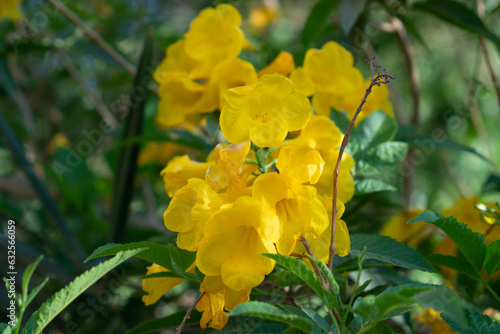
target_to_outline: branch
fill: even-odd
[[[207,292],[203,291],[205,292],[202,292],[191,306],[187,311],[185,316],[179,327],[176,330],[175,334],[180,334],[185,324],[190,317],[191,314],[197,304],[205,294]]]
[[[371,60],[365,62],[369,63],[371,72],[371,80],[369,85],[366,89],[365,94],[352,119],[342,141],[333,176],[334,180],[332,207],[332,217],[331,240],[329,251],[329,256],[328,267],[332,270],[335,251],[335,244],[334,240],[335,234],[335,228],[337,217],[337,210],[336,203],[337,205],[338,180],[340,169],[341,160],[349,139],[350,132],[355,123],[357,117],[362,110],[362,108],[366,101],[374,86],[378,86],[389,83],[389,79],[395,80],[397,77],[390,76],[385,70],[385,74],[377,74],[375,77],[375,69],[381,66],[374,67],[373,63],[375,58]]]
[[[318,266],[312,259],[308,258],[316,274],[317,274],[321,281],[323,286],[326,291],[329,291],[329,285],[327,281],[325,281]],[[313,258],[315,258],[315,256],[312,252],[311,250],[309,241],[303,236],[301,236],[299,240],[302,242],[305,248],[307,253]]]
[[[133,65],[112,47],[96,32],[91,29],[74,13],[71,10],[58,0],[48,0],[52,5],[70,21],[77,26],[82,29],[85,34],[96,44],[105,52],[118,63],[126,69],[130,74],[135,75],[137,71],[134,65]]]

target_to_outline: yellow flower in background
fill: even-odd
[[[255,198],[248,196],[242,196],[237,198],[232,206],[221,210],[213,215],[205,225],[204,240],[198,249],[196,263],[201,272],[209,276],[221,276],[224,285],[235,291],[252,288],[260,284],[264,279],[265,275],[270,273],[274,268],[275,262],[260,253],[276,253],[274,243],[278,241],[279,236],[278,223],[269,219],[262,219],[262,203]]]
[[[22,0],[1,0],[0,3],[0,21],[5,17],[12,21],[19,19],[21,16],[21,14],[19,10],[19,4]]]
[[[141,151],[138,158],[138,165],[142,166],[153,163],[164,165],[166,165],[170,159],[179,154],[185,151],[185,147],[171,142],[149,142]]]
[[[295,69],[295,65],[293,57],[290,53],[285,51],[281,51],[279,55],[275,58],[273,62],[266,67],[262,69],[258,72],[259,77],[268,74],[279,74],[285,76],[289,74]]]
[[[392,106],[389,100],[389,90],[387,85],[374,86],[373,88],[356,120],[356,125],[365,117],[377,110],[383,110],[388,115],[392,117],[394,116]],[[370,83],[370,79],[367,79],[357,93],[344,96],[341,103],[337,106],[332,106],[338,110],[345,110],[348,114],[349,119],[352,119],[361,101],[365,94],[366,90]]]
[[[220,120],[221,129],[226,139],[232,143],[239,143],[250,140],[259,147],[272,147],[281,143],[289,131],[297,131],[304,127],[310,118],[311,106],[307,97],[294,91],[292,82],[279,74],[263,75],[256,84],[229,89],[224,92],[224,100]]]
[[[166,52],[166,56],[161,63],[158,68],[154,71],[153,76],[156,81],[161,84],[168,80],[168,77],[172,75],[179,75],[183,76],[190,77],[191,71],[197,66],[198,62],[187,54],[185,48],[185,43],[183,39],[172,44],[167,48]]]
[[[448,324],[443,320],[438,312],[432,309],[422,307],[421,309],[422,313],[417,313],[416,315],[417,321],[421,323],[426,325],[433,333],[446,334],[455,334],[456,332],[452,330]]]
[[[156,278],[147,278],[142,280],[142,289],[149,294],[142,296],[142,301],[146,306],[154,304],[168,291],[177,285],[183,282],[185,280],[182,278],[166,277],[160,277]],[[167,269],[157,264],[153,264],[148,268],[146,275],[150,275],[156,273],[164,272],[168,272]],[[195,271],[195,264],[193,263],[185,272],[194,273]]]
[[[192,77],[205,79],[209,77],[215,65],[225,60],[237,57],[246,43],[243,32],[239,27],[242,20],[241,16],[237,10],[231,5],[225,4],[221,4],[214,8],[207,8],[201,11],[197,17],[191,22],[190,31],[185,35],[186,45],[186,53],[192,58],[198,61],[199,65],[194,68],[191,75]]]
[[[188,184],[180,189],[176,192],[164,214],[164,222],[167,229],[175,232],[179,232],[177,238],[177,246],[188,251],[196,251],[203,239],[204,235],[204,227],[211,215],[219,210],[223,203],[222,199],[219,196],[204,180],[196,178],[192,178],[188,180]]]
[[[203,312],[202,318],[200,321],[201,328],[205,328],[209,327],[221,330],[227,322],[228,318],[227,313],[223,310],[231,311],[236,306],[249,300],[250,289],[245,289],[238,291],[233,290],[224,285],[221,276],[205,276],[204,280],[200,287],[200,292],[205,292],[205,294],[198,303],[196,307],[198,311]]]
[[[231,195],[244,194],[246,187],[244,180],[240,177],[243,163],[250,150],[250,142],[248,141],[238,144],[230,144],[227,148],[223,149],[221,144],[218,144],[215,150],[215,164],[210,166],[207,170],[205,178],[208,184],[216,191],[227,188],[226,192]]]
[[[309,49],[306,53],[303,69],[305,73],[309,76],[319,91],[333,92],[338,95],[342,95],[351,94],[357,92],[364,82],[361,74],[358,69],[353,66],[354,62],[352,54],[336,42],[330,41],[325,44],[321,50],[315,49]]]
[[[329,258],[329,250],[331,238],[332,218],[332,197],[325,196],[321,198],[321,202],[327,213],[329,222],[328,226],[319,237],[311,233],[306,233],[305,238],[309,241],[312,253],[315,254],[316,258],[322,262],[327,263]],[[351,244],[348,230],[345,222],[340,219],[345,211],[345,207],[341,200],[337,200],[336,204],[337,210],[335,229],[335,254],[336,254],[342,257],[348,255],[350,252],[350,248]],[[303,254],[307,252],[302,244],[298,244],[295,250],[295,252]]]
[[[257,74],[252,64],[237,58],[226,60],[214,67],[213,72],[206,85],[205,91],[198,107],[200,111],[209,112],[219,108],[223,92],[227,89],[240,86],[244,86],[256,83],[258,79]]]
[[[65,134],[63,133],[58,132],[52,137],[47,145],[46,149],[49,154],[52,155],[56,153],[58,148],[62,148],[67,147],[71,145],[71,143]]]
[[[184,76],[176,75],[169,75],[159,87],[158,92],[160,99],[158,107],[158,112],[156,116],[156,123],[161,128],[168,128],[179,124],[185,121],[187,116],[194,114],[199,113],[199,103],[203,95],[205,88],[200,84]]]
[[[263,0],[261,6],[252,9],[250,15],[249,19],[250,25],[253,29],[259,32],[271,24],[279,15],[279,4],[278,0]]]
[[[173,158],[161,172],[164,182],[166,191],[169,196],[173,197],[176,191],[184,186],[188,183],[188,179],[195,178],[204,179],[208,167],[213,164],[213,162],[201,163],[192,160],[186,155]]]
[[[382,227],[381,234],[391,237],[399,241],[407,244],[411,246],[415,246],[428,237],[435,230],[429,224],[421,222],[407,224],[408,221],[416,217],[423,212],[423,210],[415,209],[413,210],[407,210],[395,215]]]

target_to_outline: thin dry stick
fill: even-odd
[[[136,67],[127,60],[104,40],[99,34],[91,29],[74,13],[71,10],[58,0],[48,0],[51,4],[69,20],[74,24],[83,30],[84,33],[96,44],[112,58],[118,63],[126,69],[130,74],[135,75],[136,73]]]
[[[481,35],[479,38],[480,43],[482,52],[493,84],[499,106],[500,108],[500,87],[492,66],[487,48],[485,37]],[[479,17],[484,18],[485,12],[484,4],[483,0],[477,0],[477,9]]]
[[[118,123],[114,115],[108,108],[97,93],[86,84],[85,80],[82,76],[78,70],[68,58],[62,51],[57,50],[55,52],[62,62],[63,65],[71,76],[77,83],[82,89],[85,93],[89,95],[94,102],[96,109],[99,113],[103,119],[105,119],[108,124],[114,128],[118,125]]]
[[[391,17],[391,24],[393,28],[393,31],[396,36],[401,49],[404,55],[407,70],[410,80],[410,87],[413,103],[413,113],[411,119],[411,125],[418,125],[419,121],[420,96],[419,81],[419,75],[413,60],[413,55],[414,53],[413,48],[407,36],[403,23],[396,17]],[[414,185],[414,175],[412,173],[404,179],[404,191],[405,207],[409,208],[411,204],[411,195]],[[414,148],[410,147],[407,153],[406,160],[411,163],[416,152]]]
[[[381,66],[374,67],[373,63],[375,59],[374,58],[368,62],[370,66],[371,74],[371,78],[370,83],[366,90],[365,94],[352,119],[342,141],[333,176],[334,180],[332,207],[332,217],[331,240],[329,251],[329,256],[328,267],[332,270],[335,251],[335,244],[334,240],[335,234],[335,228],[337,216],[337,206],[336,208],[337,200],[338,181],[340,170],[340,165],[344,151],[348,143],[350,132],[355,123],[357,117],[361,111],[363,106],[372,90],[373,86],[378,86],[389,83],[389,79],[396,79],[396,76],[391,76],[387,73],[374,75],[375,69]]]
[[[328,282],[324,279],[318,266],[313,260],[309,259],[310,262],[315,272],[318,276],[320,279],[323,286],[326,291],[329,291],[329,286]],[[309,241],[303,236],[301,236],[299,240],[301,241],[305,248],[307,253],[312,257],[315,258],[315,256],[312,252],[311,250]]]
[[[202,292],[191,306],[187,311],[185,316],[179,327],[177,328],[175,333],[178,334],[180,334],[187,320],[189,319],[192,312],[193,311],[197,304],[205,294],[205,290],[204,292]]]

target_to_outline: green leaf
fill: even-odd
[[[339,286],[332,272],[325,263],[322,262],[315,258],[313,258],[309,255],[308,254],[308,258],[314,261],[320,269],[321,273],[323,277],[329,284],[329,288],[333,295],[335,295],[335,296],[339,294]]]
[[[276,261],[278,265],[285,268],[298,277],[316,293],[322,300],[328,308],[333,309],[336,305],[336,301],[334,297],[329,293],[331,292],[325,290],[322,283],[320,278],[314,273],[312,269],[305,264],[301,259],[297,259],[289,256],[278,254],[263,254],[266,256]]]
[[[340,111],[332,110],[330,114],[330,118],[341,131],[345,134],[350,124],[350,120],[348,119],[347,114],[345,111]]]
[[[430,13],[449,23],[477,34],[482,35],[489,39],[499,46],[500,44],[500,39],[484,25],[483,21],[477,16],[476,12],[464,4],[453,0],[429,0],[427,1],[419,2],[414,5],[413,9]]]
[[[49,280],[49,279],[47,276],[42,283],[41,283],[32,290],[28,295],[26,300],[23,299],[23,308],[26,308],[34,299],[41,290],[46,284]]]
[[[122,263],[143,250],[142,248],[128,251],[120,252],[114,257],[100,264],[83,273],[63,289],[54,294],[51,298],[41,305],[39,309],[32,316],[28,322],[33,324],[33,329],[32,333],[36,334],[41,333],[44,328],[61,312],[81,294],[107,273]],[[26,327],[23,333],[28,333],[30,326]]]
[[[396,189],[395,187],[379,179],[371,178],[367,178],[359,180],[355,180],[355,193],[358,195],[363,195],[376,192],[387,191],[395,191]]]
[[[493,320],[489,317],[476,310],[471,308],[471,309],[464,309],[465,323],[458,322],[447,314],[441,314],[442,317],[452,330],[460,334],[496,334],[500,333],[500,323],[492,321]]]
[[[285,312],[277,307],[267,303],[255,301],[249,301],[251,302],[244,303],[237,306],[229,314],[230,317],[239,316],[251,316],[283,323],[291,325],[310,333],[313,329],[313,322],[308,318],[299,316]]]
[[[487,274],[489,278],[499,270],[500,270],[500,240],[496,240],[487,246],[486,255],[486,257],[484,263],[484,267]]]
[[[391,327],[390,327],[386,324],[382,322],[379,322],[375,327],[363,333],[370,334],[390,334],[394,333],[394,332]]]
[[[181,323],[183,319],[186,314],[186,310],[183,310],[170,315],[163,318],[150,320],[144,322],[127,331],[125,334],[138,334],[153,333],[157,333],[165,329],[174,328],[178,327]],[[190,318],[186,322],[186,326],[198,324],[201,318],[202,313],[195,310],[191,314]]]
[[[113,198],[111,217],[111,241],[118,242],[122,240],[128,216],[129,207],[134,191],[134,180],[137,167],[137,163],[140,147],[137,143],[121,147],[118,161]],[[131,94],[131,102],[128,115],[125,121],[125,129],[123,135],[124,139],[140,135],[142,132],[143,121],[148,91],[148,85],[151,75],[149,69],[152,57],[152,40],[149,35],[146,38],[140,61]],[[142,94],[137,94],[137,92],[142,92]]]
[[[201,284],[203,280],[198,277],[197,275],[190,273],[186,272],[179,274],[172,272],[168,271],[170,272],[162,272],[154,273],[144,276],[143,279],[154,278],[183,278],[190,281]]]
[[[0,326],[0,333],[5,334],[9,334],[13,333],[13,327],[5,323],[1,323]]]
[[[289,328],[289,326],[282,324],[265,324],[256,327],[249,333],[262,334],[282,334],[283,332]]]
[[[440,285],[418,284],[408,284],[389,289],[377,296],[368,296],[358,298],[354,304],[353,311],[356,315],[361,316],[357,320],[362,326],[366,326],[365,330],[372,328],[378,322],[407,312],[412,309],[414,305],[418,302],[417,296],[425,291],[446,288],[446,287]]]
[[[427,211],[425,211],[417,217],[409,221],[408,223],[419,222],[424,222],[431,223],[445,232],[454,242],[467,259],[470,264],[478,270],[480,270],[484,262],[486,254],[486,245],[484,237],[481,233],[473,232],[466,224],[457,222],[456,217],[444,217],[438,213]]]
[[[392,141],[390,142],[386,142],[375,146],[366,151],[362,156],[361,160],[357,164],[356,173],[360,173],[364,174],[371,171],[378,171],[382,169],[386,169],[395,167],[398,164],[405,158],[408,148],[408,143]]]
[[[325,26],[330,16],[336,8],[340,0],[319,0],[312,8],[310,15],[309,15],[302,31],[301,38],[302,45],[306,47],[315,42],[318,37]]]
[[[399,242],[391,238],[386,236],[362,234],[353,234],[350,236],[351,240],[351,254],[355,256],[359,256],[363,253],[363,248],[367,247],[367,252],[364,259],[373,259],[408,269],[416,269],[429,272],[434,272],[427,260],[418,252],[414,249],[407,245]]]
[[[340,24],[343,31],[345,35],[348,35],[351,31],[354,25],[363,11],[365,7],[367,0],[342,0],[340,4]]]
[[[304,312],[305,313],[313,320],[313,322],[326,332],[328,332],[329,328],[329,326],[322,316],[313,310],[302,305],[300,305],[300,306]]]
[[[98,257],[114,255],[121,251],[140,249],[144,250],[135,255],[135,257],[157,264],[175,273],[174,267],[171,256],[172,252],[171,247],[175,247],[173,245],[165,246],[150,242],[136,242],[138,243],[120,244],[107,244],[96,249],[85,261],[85,262]],[[182,268],[182,273],[194,263],[196,257],[195,253],[179,249],[177,250],[179,257],[173,261],[177,262],[181,262],[176,264],[178,270]]]
[[[43,258],[43,255],[40,255],[34,262],[27,266],[23,274],[22,281],[22,307],[24,310],[28,306],[29,302],[27,302],[28,297],[28,293],[29,283],[34,272],[39,263]]]
[[[311,333],[312,334],[320,334],[322,333],[322,329],[311,316],[302,309],[298,308],[294,306],[282,304],[277,305],[289,313],[305,318],[309,318],[312,322],[314,327]],[[318,315],[319,318],[323,319]]]
[[[477,274],[472,266],[468,262],[456,257],[447,255],[437,254],[432,254],[427,257],[427,260],[433,263],[451,268],[468,276],[473,278],[477,278]]]
[[[349,142],[346,148],[346,151],[353,156],[355,160],[359,160],[358,156],[365,153],[367,149],[391,140],[393,139],[397,131],[398,127],[396,120],[380,110],[374,112],[363,119],[356,127],[351,130],[351,134]]]

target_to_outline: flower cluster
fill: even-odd
[[[220,108],[220,130],[229,144],[218,144],[205,162],[192,161],[187,155],[174,157],[162,171],[166,191],[172,199],[164,215],[165,227],[177,233],[177,247],[196,253],[196,261],[189,270],[194,273],[195,267],[205,276],[199,291],[204,293],[196,307],[203,312],[200,326],[221,329],[227,322],[227,311],[249,299],[251,289],[259,285],[274,268],[276,262],[261,254],[270,252],[300,257],[307,252],[300,238],[307,239],[311,250],[320,261],[327,262],[331,243],[333,174],[343,136],[324,108],[351,111],[350,106],[360,101],[358,95],[365,83],[347,50],[333,42],[327,43],[322,50],[308,50],[303,67],[296,67],[291,53],[283,52],[268,66],[256,72],[251,64],[236,58],[247,43],[239,26],[242,18],[233,6],[223,4],[203,11],[193,21],[185,39],[170,46],[165,59],[155,73],[161,99],[157,119],[159,125],[172,126],[187,121],[200,121],[200,115]],[[350,253],[350,240],[346,224],[341,219],[345,204],[354,195],[354,181],[350,171],[354,165],[352,157],[344,153],[338,182],[337,219],[335,226],[335,252],[342,257]],[[177,278],[148,278],[143,280],[143,288],[148,293],[143,300],[148,305],[156,302],[161,295],[182,280]],[[370,101],[368,112],[384,107],[391,113],[387,95]],[[148,270],[148,274],[167,270],[154,264]]]
[[[5,17],[6,17],[10,20],[14,21],[19,19],[21,15],[18,7],[21,0],[3,0],[1,1],[0,2],[0,21]]]

